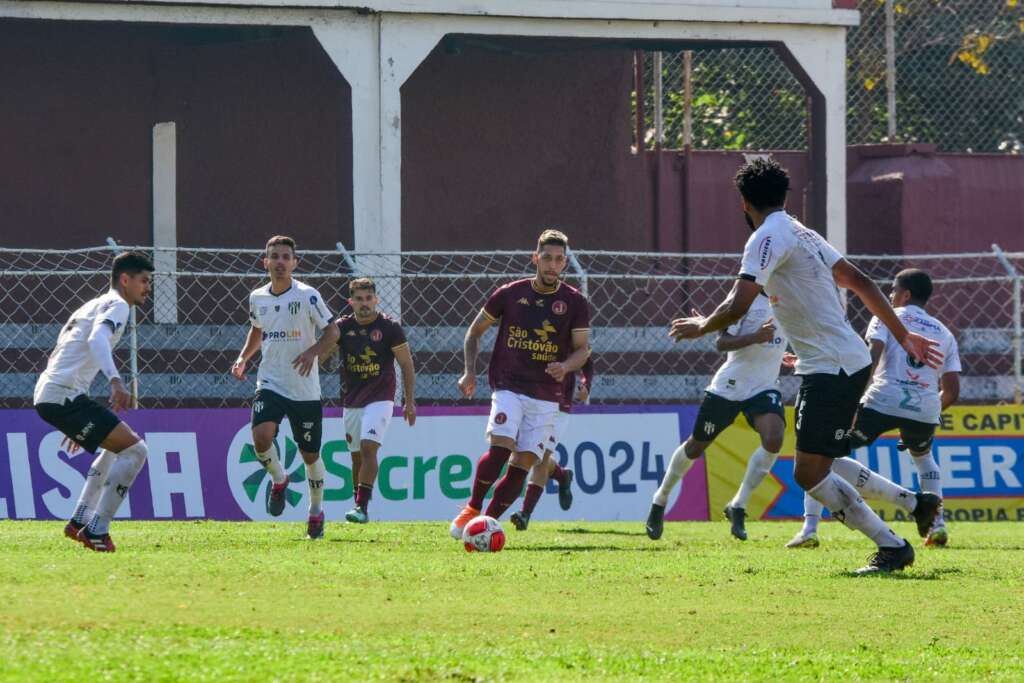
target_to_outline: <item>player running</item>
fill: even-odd
[[[908,330],[937,339],[944,358],[941,368],[933,368],[922,364],[903,350],[876,316],[870,322],[865,336],[870,346],[873,378],[862,399],[851,433],[851,448],[857,448],[872,444],[881,434],[896,428],[900,431],[900,450],[909,449],[918,472],[921,490],[942,497],[941,473],[930,449],[941,413],[958,399],[960,360],[956,341],[946,326],[926,312],[925,306],[933,291],[932,281],[925,271],[907,268],[895,275],[890,300],[898,317]],[[851,458],[842,458],[832,465],[866,497],[883,499],[907,509],[916,496],[902,487],[885,485],[885,480]],[[805,496],[805,521],[803,527],[785,547],[818,547],[817,526],[822,510],[821,502]],[[920,531],[926,536],[926,545],[947,545],[948,535],[940,508],[931,527]]]
[[[676,340],[694,338],[725,328],[742,317],[763,288],[772,299],[773,312],[797,355],[796,373],[802,377],[796,408],[797,439],[794,474],[797,483],[849,527],[862,532],[879,547],[859,573],[889,572],[912,565],[915,554],[910,543],[895,534],[863,500],[851,483],[832,470],[833,460],[850,454],[849,434],[857,406],[870,377],[871,358],[867,348],[849,324],[838,286],[852,290],[889,330],[896,342],[920,364],[940,368],[943,358],[936,342],[907,329],[874,283],[817,233],[808,229],[783,210],[790,184],[787,172],[774,160],[758,158],[742,166],[735,178],[746,220],[753,232],[744,249],[740,273],[729,295],[708,318],[698,314],[672,321],[670,333]],[[932,493],[917,495],[912,508],[919,529],[931,527],[941,500]]]
[[[466,398],[473,397],[476,384],[476,366],[480,337],[495,322],[500,323],[488,370],[489,382],[493,391],[491,409],[486,432],[491,446],[478,462],[470,500],[450,526],[450,535],[459,540],[466,522],[479,514],[485,497],[507,462],[507,471],[496,487],[486,514],[497,519],[519,496],[530,470],[545,452],[554,446],[553,431],[559,404],[563,399],[565,375],[581,369],[589,354],[589,304],[578,290],[560,281],[560,276],[567,264],[568,239],[562,232],[548,229],[540,235],[532,261],[536,268],[536,276],[501,286],[492,294],[467,331],[464,344],[465,371],[458,381],[459,390]]]
[[[350,282],[348,303],[354,312],[335,321],[339,333],[338,346],[344,383],[343,398],[346,437],[351,454],[355,507],[344,516],[351,523],[365,523],[369,521],[368,508],[378,471],[377,454],[392,419],[396,386],[394,363],[398,363],[402,372],[405,419],[411,427],[416,422],[415,375],[410,348],[400,324],[377,310],[379,300],[373,279],[359,278]],[[332,354],[332,350],[327,350],[323,358]]]
[[[148,452],[146,442],[114,413],[130,408],[131,397],[115,366],[111,350],[121,338],[128,323],[131,306],[144,303],[151,290],[152,262],[138,252],[124,252],[114,258],[111,273],[111,290],[87,302],[74,311],[60,333],[46,368],[36,382],[33,399],[34,406],[40,417],[66,435],[62,446],[72,453],[82,448],[96,456],[89,470],[73,514],[64,529],[66,536],[97,552],[115,552],[115,545],[109,533],[109,525],[146,460]],[[110,409],[89,398],[88,391],[97,373],[101,371],[110,383]]]
[[[721,333],[716,341],[716,349],[728,352],[726,361],[718,370],[708,386],[695,421],[693,433],[674,453],[659,488],[654,495],[646,525],[647,536],[653,540],[659,540],[663,532],[665,508],[674,487],[709,446],[742,412],[751,426],[760,435],[761,445],[751,456],[740,488],[724,510],[725,517],[731,522],[731,534],[739,540],[747,540],[745,527],[746,507],[752,493],[768,474],[781,449],[785,427],[784,407],[777,383],[788,339],[772,323],[772,308],[766,295],[762,291],[754,299],[745,315]]]
[[[290,423],[293,438],[304,460],[310,498],[307,535],[310,539],[322,538],[324,527],[322,504],[325,469],[319,454],[322,434],[322,404],[317,359],[320,354],[336,345],[339,331],[331,322],[331,315],[319,291],[291,277],[298,262],[295,251],[295,240],[286,236],[274,236],[267,241],[263,263],[270,277],[269,283],[251,292],[249,296],[249,314],[251,326],[244,345],[230,372],[239,380],[244,380],[248,360],[259,350],[261,355],[252,410],[253,444],[258,460],[270,475],[272,480],[267,500],[267,513],[279,517],[284,510],[288,478],[282,466],[276,442],[280,423],[286,416]],[[318,342],[315,335],[318,330],[324,332]]]
[[[545,452],[541,461],[531,469],[530,479],[525,492],[522,508],[510,516],[510,520],[518,531],[526,531],[530,518],[550,478],[554,478],[558,485],[559,504],[562,510],[570,510],[573,500],[571,486],[573,471],[560,466],[553,455],[553,450],[563,440],[568,426],[573,400],[583,403],[587,401],[593,380],[593,364],[591,355],[587,360],[580,372],[580,382],[577,390],[575,372],[566,376],[563,397],[559,404],[559,411],[556,416],[551,447]]]

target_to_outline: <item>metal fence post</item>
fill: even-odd
[[[887,107],[887,138],[891,142],[895,139],[897,131],[896,91],[895,46],[895,19],[894,0],[885,0],[885,52]]]
[[[655,146],[658,150],[663,146],[664,142],[663,97],[663,55],[661,51],[655,51],[653,57],[654,85],[654,117],[655,139]]]
[[[131,380],[129,385],[129,389],[131,396],[131,409],[138,409],[139,384],[138,381],[138,348],[137,325],[137,307],[133,304],[130,308],[129,331],[129,340],[130,366]],[[112,237],[108,237],[106,241],[115,254],[119,253],[123,250]]]
[[[1013,339],[1012,337],[1015,389],[1015,403],[1020,404],[1024,393],[1024,377],[1022,377],[1022,303],[1021,298],[1022,278],[1001,248],[996,244],[992,244],[992,250],[1013,281],[1013,292],[1012,296],[1013,308]]]

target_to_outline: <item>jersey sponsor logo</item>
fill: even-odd
[[[542,342],[547,342],[549,335],[554,334],[558,331],[549,321],[545,319],[542,324],[541,328],[534,328],[533,332],[539,336]]]
[[[300,340],[302,336],[302,332],[299,330],[273,330],[264,332],[262,337],[264,341],[293,341]]]
[[[274,308],[275,312],[279,312],[280,310],[280,305],[275,305]]]
[[[519,299],[516,302],[522,305],[526,305],[528,306],[530,302],[527,298],[523,297]]]
[[[495,415],[494,420],[495,425],[504,425],[507,421],[507,416],[504,412],[500,412]]]
[[[365,346],[364,351],[357,356],[349,354],[347,357],[347,372],[354,374],[359,374],[362,379],[368,379],[372,376],[376,376],[380,374],[381,370],[381,364],[373,360],[378,354],[372,350],[369,346]]]
[[[772,251],[771,245],[772,237],[767,235],[761,242],[758,249],[759,259],[759,265],[761,269],[766,268],[771,259]]]
[[[288,307],[289,313],[292,315],[297,315],[299,311],[301,306],[300,302],[296,301],[291,301],[293,302],[289,302]]]
[[[535,300],[535,305],[538,307],[544,307],[546,302],[546,300],[542,298]]]
[[[78,435],[76,435],[75,440],[79,442],[83,442],[93,430],[95,426],[94,422],[90,421],[81,429]]]
[[[711,436],[716,431],[716,426],[714,422],[710,421],[706,421],[703,427],[704,431],[707,436]]]
[[[383,336],[381,331],[378,329],[373,329],[370,334],[370,339],[374,342],[380,342]]]
[[[559,300],[552,303],[552,312],[557,315],[561,315],[565,314],[568,308],[566,302]]]
[[[915,369],[922,369],[925,364],[919,361],[910,354],[908,352],[906,360],[909,366]]]
[[[541,328],[532,330],[541,339],[530,339],[531,330],[511,324],[508,329],[508,336],[506,344],[509,349],[521,351],[531,352],[531,359],[540,362],[550,362],[557,361],[560,348],[558,344],[549,340],[549,336],[558,331],[549,321],[545,320]]]
[[[346,334],[346,336],[356,336],[356,332],[352,330],[349,330]]]

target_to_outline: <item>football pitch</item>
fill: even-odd
[[[507,549],[499,554],[467,554],[438,523],[328,524],[324,541],[307,541],[301,524],[185,522],[117,522],[112,530],[119,549],[113,556],[92,553],[61,536],[62,522],[0,522],[4,549],[0,572],[0,680],[381,680],[428,681],[620,679],[685,680],[1024,680],[1024,527],[1010,523],[952,524],[950,548],[924,549],[909,523],[895,528],[916,543],[916,566],[892,576],[853,577],[870,548],[859,536],[832,522],[821,525],[822,547],[815,550],[784,550],[798,523],[751,523],[749,542],[731,540],[726,523],[669,523],[661,542],[649,542],[640,523],[534,523],[526,533],[510,529]]]

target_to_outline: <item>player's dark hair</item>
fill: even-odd
[[[568,248],[568,237],[562,232],[558,230],[549,228],[544,230],[538,238],[537,247],[537,253],[541,252],[544,246],[549,245],[562,246],[566,251]]]
[[[356,291],[361,290],[367,290],[375,294],[376,294],[376,289],[374,281],[368,277],[353,279],[349,284],[349,293],[350,295]]]
[[[275,235],[268,240],[266,244],[265,251],[269,252],[270,248],[273,246],[284,245],[290,247],[294,255],[296,248],[296,243],[294,239],[288,236],[280,235]]]
[[[136,275],[142,272],[154,272],[154,267],[150,259],[142,253],[134,251],[128,251],[119,254],[114,258],[111,273],[111,286],[116,287],[119,282],[119,278],[122,273],[126,273],[130,275]]]
[[[790,181],[787,171],[774,159],[759,157],[743,165],[735,175],[735,185],[745,200],[759,211],[784,205],[790,186]]]
[[[933,285],[930,276],[922,270],[918,269],[905,269],[896,274],[895,280],[895,285],[909,292],[913,301],[922,305],[926,303],[932,294],[933,290]]]

